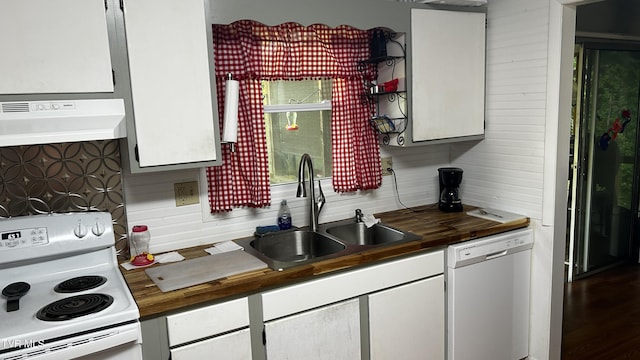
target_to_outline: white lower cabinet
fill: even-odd
[[[143,353],[145,360],[167,359],[170,355],[173,360],[221,359],[226,360],[325,360],[445,359],[445,331],[444,252],[439,250],[401,258],[313,279],[251,295],[143,321]]]
[[[434,251],[378,264],[264,292],[261,296],[266,356],[267,360],[294,359],[444,359],[445,347],[445,320],[444,251]]]
[[[444,275],[433,277],[367,295],[369,328],[370,356],[371,360],[400,359],[406,360],[417,359],[445,359],[445,312]]]
[[[361,358],[359,302],[357,299],[337,303],[265,323],[266,354],[268,359],[294,359],[317,360],[327,359],[338,360],[352,360]]]

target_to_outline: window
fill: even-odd
[[[332,173],[331,120],[331,80],[313,80],[293,81],[280,80],[262,82],[269,170],[270,184],[278,184],[297,181],[299,159],[303,153],[308,153],[312,159],[315,173],[317,177],[330,177]]]

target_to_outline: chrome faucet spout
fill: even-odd
[[[305,185],[304,187],[304,182],[298,182],[296,197],[307,197],[306,190]]]
[[[296,197],[307,197],[307,194],[305,186],[305,165],[307,162],[311,162],[310,156],[305,153],[302,157],[299,164],[298,175],[298,185]],[[313,168],[311,165],[310,169],[312,180],[313,182]]]
[[[320,198],[316,199],[314,179],[315,179],[314,171],[311,157],[306,153],[302,155],[299,166],[298,177],[298,187],[296,197],[307,197],[307,194],[305,184],[306,181],[305,176],[305,167],[309,175],[309,225],[312,231],[317,231],[319,214],[325,202],[325,199],[321,187],[319,188]]]

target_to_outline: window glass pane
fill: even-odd
[[[272,184],[295,182],[297,178],[298,164],[302,154],[307,153],[311,156],[316,177],[330,177],[332,173],[331,146],[331,132],[330,127],[331,111],[312,111],[298,112],[296,122],[298,127],[294,130],[290,126],[294,112],[289,112],[289,120],[286,113],[275,113],[265,114],[270,174],[270,179]]]
[[[332,173],[331,142],[331,110],[296,111],[292,108],[285,111],[269,113],[265,113],[265,119],[270,175],[270,182],[274,184],[293,182],[297,180],[298,165],[302,154],[307,153],[311,156],[316,177],[330,177]],[[318,103],[331,99],[331,80],[306,80],[302,81],[263,81],[264,105],[311,104]]]
[[[315,103],[319,103],[325,100],[331,100],[331,80],[317,80],[287,81],[282,80],[278,81],[263,81],[264,105]]]

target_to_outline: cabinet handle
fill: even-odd
[[[266,345],[266,333],[264,325],[263,327],[262,333],[262,337],[263,345],[267,346]]]

